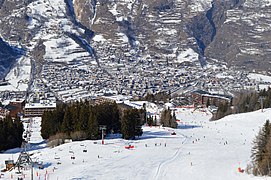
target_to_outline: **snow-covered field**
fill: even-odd
[[[265,109],[263,113],[259,111],[243,114],[232,115],[215,122],[208,122],[211,116],[210,112],[190,109],[177,109],[176,116],[180,121],[178,130],[160,127],[144,127],[144,135],[135,141],[129,141],[118,138],[112,138],[108,137],[105,141],[105,145],[102,145],[100,140],[96,141],[86,141],[69,143],[53,148],[46,147],[41,138],[39,132],[40,118],[35,118],[30,128],[34,131],[31,136],[32,149],[30,153],[33,154],[31,158],[39,162],[44,162],[45,170],[34,169],[34,179],[51,179],[55,180],[78,179],[139,179],[170,179],[201,180],[205,179],[212,180],[229,180],[266,179],[262,177],[257,177],[236,171],[238,167],[245,169],[250,160],[250,152],[252,145],[252,141],[257,133],[264,123],[271,115],[271,109]],[[18,155],[18,149],[14,149],[0,155],[0,167],[4,170],[4,160],[11,159],[17,159]],[[18,175],[14,171],[2,174],[2,178],[6,179],[17,178]],[[25,178],[30,180],[30,171],[24,171]],[[136,147],[133,149],[124,149],[129,144]],[[171,135],[172,131],[176,131],[176,135]]]
[[[17,65],[9,72],[5,78],[10,84],[5,86],[0,86],[0,91],[26,91],[26,90],[28,87],[28,83],[30,78],[31,70],[31,66],[30,59],[27,57],[23,57],[19,59]]]
[[[271,77],[270,76],[254,73],[250,73],[248,76],[248,78],[256,81],[259,82],[271,83]]]
[[[194,61],[198,60],[198,55],[195,51],[190,48],[188,49],[183,51],[178,55],[177,60],[179,63],[186,62],[186,61],[189,62],[196,62]]]

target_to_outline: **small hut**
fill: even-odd
[[[14,167],[15,163],[14,164],[14,160],[5,160],[6,169],[7,171]]]

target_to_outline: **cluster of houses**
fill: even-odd
[[[0,119],[6,117],[8,114],[12,117],[22,116],[23,117],[40,117],[43,115],[44,111],[48,111],[56,109],[56,99],[50,93],[49,95],[43,92],[34,94],[32,93],[28,99],[29,102],[26,102],[25,98],[17,98],[10,100],[8,104],[3,104],[0,107]],[[100,96],[92,97],[91,101],[94,104],[100,104],[104,102],[115,102],[121,107],[142,109],[145,103],[146,110],[147,108],[148,115],[155,116],[159,116],[160,113],[164,106],[146,101],[134,101],[132,96],[120,95],[115,95],[111,96]],[[213,105],[217,106],[219,103],[232,102],[232,97],[228,95],[214,94],[201,90],[197,90],[190,93],[192,101],[193,106],[202,105],[206,106]]]
[[[246,73],[242,72],[224,71],[220,68],[210,69],[206,69],[202,71],[196,71],[196,69],[186,67],[183,69],[179,66],[173,67],[172,63],[168,68],[158,63],[151,63],[143,62],[134,67],[134,70],[129,73],[121,70],[117,73],[113,70],[107,67],[107,72],[98,67],[93,63],[88,65],[74,62],[69,64],[57,63],[50,63],[43,66],[40,78],[35,81],[35,86],[38,88],[26,98],[26,92],[0,92],[0,101],[3,105],[0,108],[0,118],[8,114],[14,117],[19,115],[27,117],[36,116],[41,116],[45,110],[51,110],[56,108],[56,101],[69,102],[80,100],[90,100],[96,103],[101,103],[104,101],[120,101],[113,98],[122,95],[127,105],[132,105],[126,100],[139,99],[149,93],[166,92],[172,95],[177,95],[172,97],[171,101],[177,106],[183,104],[205,105],[206,106],[213,105],[217,106],[221,103],[228,102],[230,105],[233,97],[225,92],[229,92],[233,87],[237,92],[245,88],[253,90],[257,89],[257,82],[249,80]]]
[[[56,98],[51,94],[42,92],[30,93],[27,99],[26,96],[26,92],[20,91],[15,92],[15,91],[10,92],[6,91],[0,93],[0,120],[9,115],[13,118],[18,117],[40,117],[42,116],[44,111],[56,109]]]
[[[181,94],[190,93],[195,90],[200,89],[215,94],[227,94],[233,91],[239,91],[244,89],[257,90],[258,83],[246,77],[249,74],[242,70],[230,69],[225,66],[218,66],[209,64],[206,68],[201,68],[198,61],[194,61],[188,62],[189,56],[183,61],[176,61],[172,56],[164,56],[160,54],[153,54],[149,51],[141,47],[136,47],[133,49],[127,44],[124,43],[117,45],[105,41],[101,42],[93,42],[92,46],[95,50],[96,54],[95,58],[90,56],[86,57],[83,62],[79,59],[68,62],[58,62],[54,61],[44,64],[40,75],[40,80],[60,101],[69,102],[81,99],[92,99],[97,96],[122,95],[131,96],[135,99],[140,99],[149,93],[153,94],[161,92],[166,92],[169,94]]]
[[[27,103],[26,104],[25,99],[13,99],[6,105],[2,105],[0,108],[0,119],[4,118],[9,115],[10,116],[13,118],[18,117],[40,117],[43,115],[44,111],[53,110],[56,108],[56,103],[54,102],[44,102],[42,101],[38,103]]]
[[[210,64],[205,68],[201,68],[198,61],[189,62],[185,61],[176,61],[169,56],[164,56],[157,54],[151,54],[148,50],[141,47],[131,49],[129,45],[125,44],[115,46],[111,43],[105,41],[101,46],[98,42],[92,44],[96,52],[96,58],[90,56],[84,57],[84,61],[78,60],[67,62],[48,62],[43,65],[40,74],[36,77],[32,94],[24,92],[0,92],[0,102],[5,105],[0,107],[0,117],[8,114],[14,115],[35,116],[40,116],[46,110],[55,109],[57,100],[64,102],[71,102],[79,100],[90,100],[99,103],[110,100],[114,97],[121,95],[131,100],[141,99],[149,93],[154,94],[161,92],[165,92],[172,97],[171,101],[176,105],[184,104],[205,105],[213,105],[218,106],[219,103],[227,102],[231,103],[232,97],[229,92],[245,90],[258,90],[258,82],[248,78],[248,73],[243,70],[231,69],[224,66],[218,66]],[[8,99],[9,103],[4,102]]]

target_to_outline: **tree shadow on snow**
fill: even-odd
[[[189,129],[200,128],[203,126],[195,125],[190,125],[184,124],[186,125],[182,124],[179,124],[178,127],[178,129]]]
[[[122,134],[110,134],[106,135],[105,139],[118,139],[122,138]]]
[[[156,132],[150,131],[144,131],[143,134],[139,139],[141,140],[145,139],[149,139],[164,138],[174,138],[175,136],[170,137],[170,132],[168,131],[160,131]]]

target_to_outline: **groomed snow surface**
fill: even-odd
[[[33,132],[31,136],[31,149],[29,153],[34,154],[30,157],[36,161],[43,162],[45,169],[41,170],[34,168],[34,179],[50,179],[54,180],[79,179],[87,180],[92,179],[112,179],[116,180],[123,179],[140,179],[144,180],[148,179],[193,180],[231,180],[266,179],[266,177],[256,177],[243,173],[239,173],[236,169],[240,166],[244,170],[250,161],[250,153],[253,139],[266,120],[271,117],[271,109],[265,109],[264,112],[259,111],[243,114],[231,115],[215,122],[208,122],[212,114],[204,109],[200,110],[188,109],[177,109],[176,112],[177,119],[180,120],[178,129],[175,130],[168,128],[156,127],[144,127],[144,131],[143,136],[136,140],[127,141],[117,137],[108,137],[105,141],[105,145],[101,145],[101,140],[95,141],[86,141],[69,143],[53,148],[46,147],[40,136],[40,118],[35,118],[29,127]],[[19,149],[12,149],[0,155],[0,167],[4,170],[4,160],[13,159],[17,160]],[[24,171],[24,175],[17,175],[15,171],[3,173],[2,178],[7,179],[22,177],[26,179],[30,179],[30,170]],[[128,149],[124,148],[129,144],[136,147],[132,149]],[[174,130],[176,135],[170,135]]]

